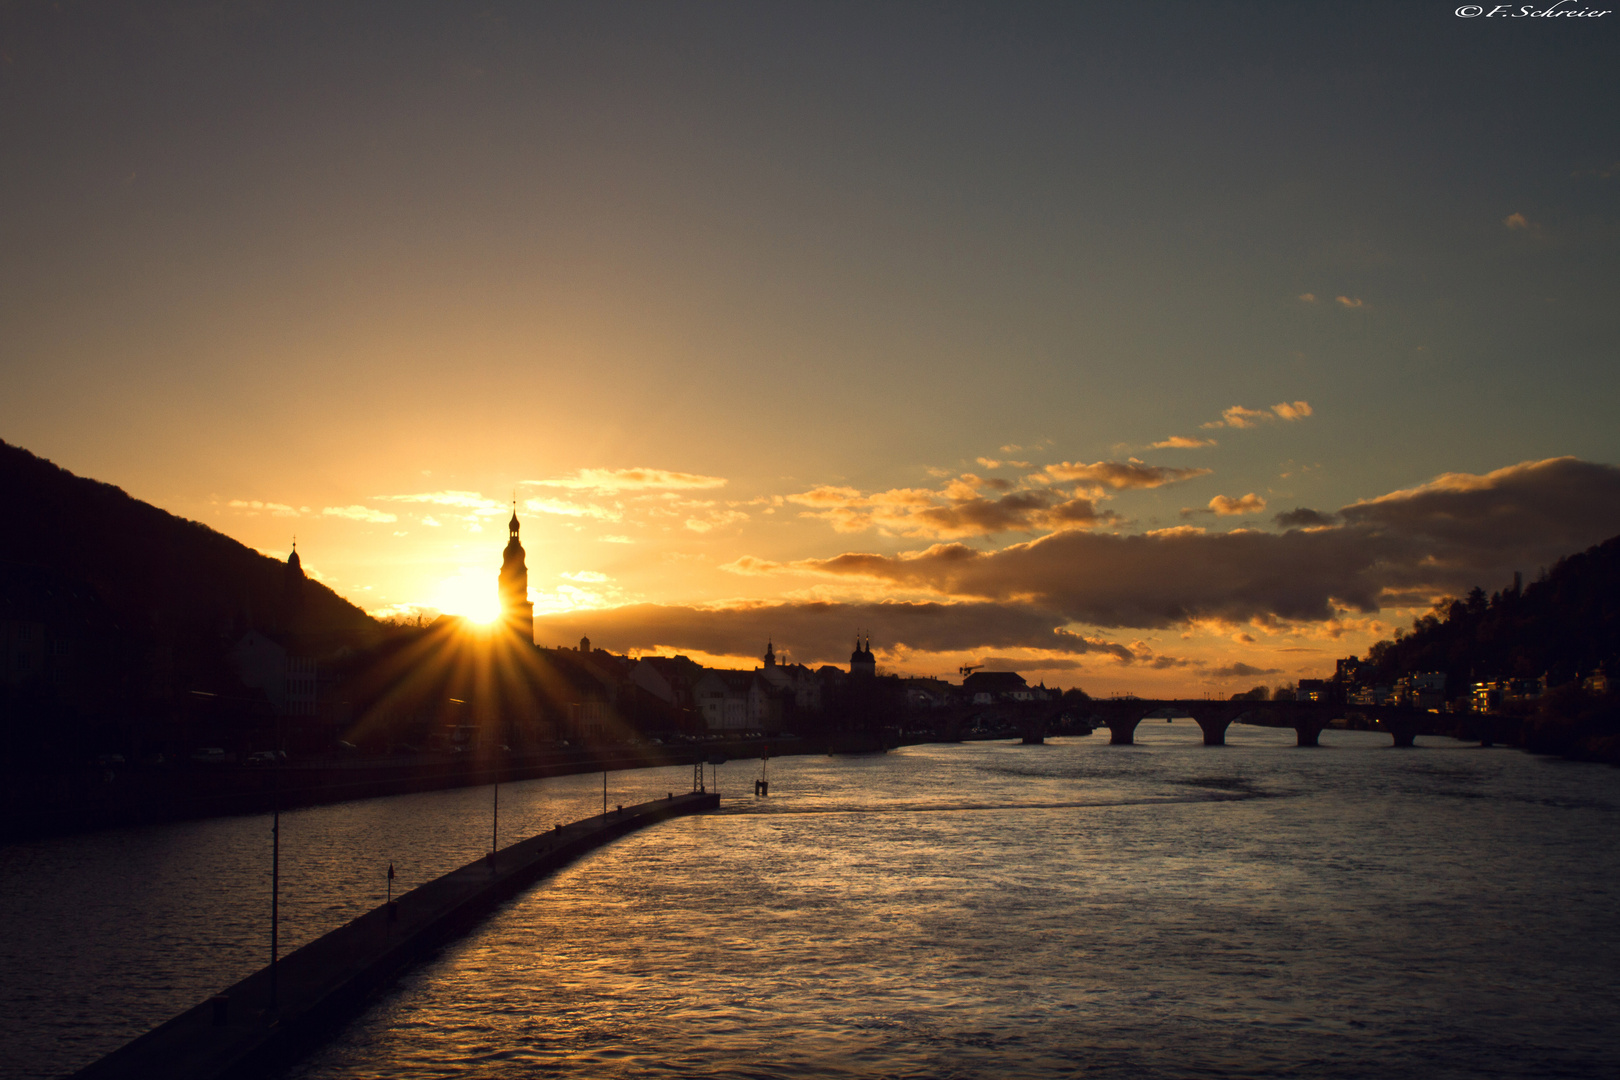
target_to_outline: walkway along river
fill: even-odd
[[[610,810],[505,847],[393,899],[259,971],[74,1075],[80,1080],[216,1080],[263,1075],[274,1061],[291,1061],[350,1015],[368,996],[447,941],[475,925],[495,907],[549,873],[607,842],[666,819],[718,807],[719,795],[694,792],[677,797],[671,792],[664,799]]]

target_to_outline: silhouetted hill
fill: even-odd
[[[317,582],[306,580],[289,596],[287,565],[201,524],[174,515],[133,498],[115,486],[77,476],[18,447],[0,441],[0,497],[7,512],[0,520],[0,561],[43,567],[91,584],[126,632],[167,637],[190,630],[217,634],[248,625],[333,638],[372,636],[378,625],[360,609]]]
[[[250,629],[269,636],[290,655],[325,661],[376,639],[381,627],[364,612],[296,569],[206,527],[136,500],[112,485],[80,478],[18,447],[0,441],[0,634],[11,657],[0,681],[0,717],[7,731],[0,756],[15,761],[68,759],[98,750],[214,736],[197,718],[205,702],[215,718],[264,714],[263,691],[244,684],[230,652]]]
[[[1471,682],[1547,676],[1548,686],[1557,687],[1603,668],[1612,676],[1620,672],[1620,536],[1586,550],[1562,559],[1539,580],[1522,589],[1510,587],[1489,597],[1477,586],[1465,599],[1442,602],[1433,612],[1415,621],[1412,632],[1392,641],[1377,643],[1367,656],[1382,683],[1409,673],[1445,671],[1453,697]]]

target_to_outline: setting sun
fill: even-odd
[[[442,581],[433,604],[446,614],[458,615],[477,623],[492,623],[500,613],[499,598],[489,574],[481,574],[465,569],[460,575]]]

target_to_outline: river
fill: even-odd
[[[1233,727],[1226,748],[1203,748],[1194,724],[1144,722],[1137,747],[1108,747],[1102,734],[1029,748],[1008,743],[916,746],[880,756],[774,758],[769,798],[752,797],[757,760],[718,768],[725,809],[629,835],[543,882],[404,979],[286,1078],[600,1076],[839,1077],[1217,1077],[1579,1077],[1620,1075],[1620,776],[1613,769],[1428,738],[1403,751],[1377,733],[1325,732],[1320,749],[1295,749],[1292,731]],[[0,1076],[47,1076],[72,1070],[264,962],[269,822],[247,818],[98,833],[0,848]],[[290,948],[381,901],[390,860],[408,889],[488,847],[492,792],[488,787],[375,800],[283,814],[284,940]],[[500,794],[504,842],[601,809],[600,774],[505,785]],[[629,803],[690,786],[690,769],[613,774],[609,801]]]

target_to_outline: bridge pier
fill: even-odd
[[[1327,726],[1326,722],[1313,715],[1296,715],[1292,725],[1296,732],[1296,747],[1319,747],[1319,733]]]
[[[1195,715],[1194,719],[1203,733],[1203,742],[1205,746],[1224,746],[1226,733],[1233,719],[1229,717],[1212,717]]]
[[[1108,717],[1105,722],[1111,732],[1110,745],[1134,745],[1134,732],[1143,717],[1135,717]]]
[[[1393,747],[1414,747],[1416,731],[1414,727],[1403,725],[1393,725],[1385,724],[1393,738]]]

